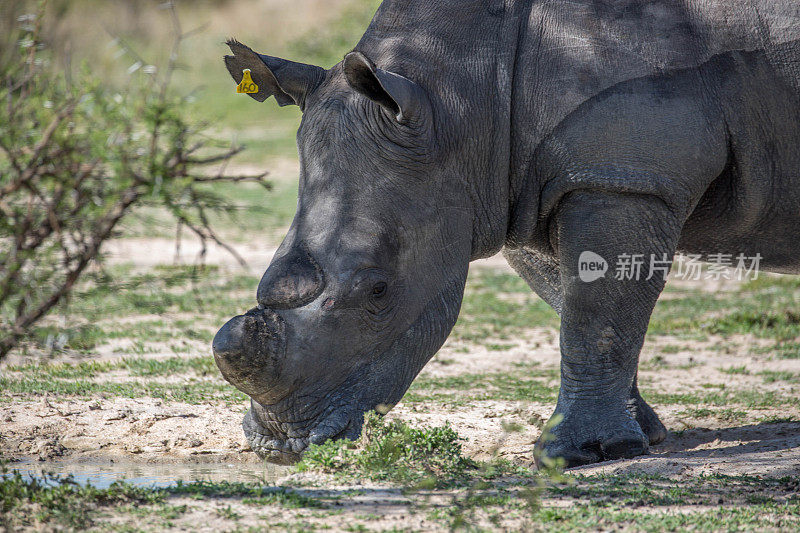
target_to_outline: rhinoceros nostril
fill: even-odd
[[[257,299],[260,307],[279,309],[285,309],[299,307],[311,301],[321,293],[325,286],[323,270],[304,246],[297,246],[285,255],[273,261],[263,276],[258,286]]]

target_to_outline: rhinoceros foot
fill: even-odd
[[[548,458],[563,458],[566,469],[603,461],[633,457],[649,453],[649,439],[640,426],[624,408],[617,411],[600,409],[596,406],[573,406],[566,413],[562,413],[563,419],[552,431],[547,442],[538,441],[537,445]],[[541,468],[541,461],[537,453],[536,464]]]

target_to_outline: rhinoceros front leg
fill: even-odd
[[[560,315],[564,302],[564,293],[561,281],[559,264],[556,257],[526,249],[520,249],[504,248],[503,253],[509,263],[539,296],[544,300]],[[663,442],[667,435],[667,430],[654,411],[639,393],[637,380],[635,377],[628,400],[628,408],[644,433],[648,438],[650,446]]]
[[[681,226],[667,206],[657,197],[580,191],[567,195],[556,214],[557,247],[564,297],[561,319],[561,387],[555,412],[563,420],[553,430],[553,439],[543,444],[544,452],[551,457],[563,457],[569,467],[612,459],[630,457],[647,453],[650,440],[662,438],[663,427],[648,405],[640,398],[636,384],[638,359],[652,310],[665,282],[665,274],[659,271],[649,277],[651,256],[662,266],[673,257]],[[591,274],[601,271],[604,261],[609,269],[601,276]]]
[[[546,254],[538,253],[525,249],[516,249],[506,248],[502,252],[510,264],[539,296],[549,304],[560,316],[564,301],[564,295],[560,275],[560,269],[556,258]],[[641,396],[638,389],[637,379],[635,376],[628,401],[628,408],[644,433],[648,438],[650,446],[663,442],[667,435],[667,431],[665,427],[649,404]]]

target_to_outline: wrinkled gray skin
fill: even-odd
[[[259,285],[256,308],[229,321],[216,336],[213,347],[219,367],[230,382],[253,398],[243,426],[254,451],[271,462],[296,461],[308,443],[358,435],[365,410],[398,402],[415,376],[446,339],[458,315],[469,261],[502,251],[510,263],[561,316],[561,389],[555,411],[564,417],[544,451],[565,458],[570,466],[648,453],[648,446],[665,438],[666,430],[636,390],[638,358],[649,318],[664,283],[660,276],[623,281],[609,275],[587,284],[578,278],[578,254],[589,249],[613,263],[619,254],[715,253],[761,255],[761,270],[800,273],[800,44],[800,4],[796,0],[562,1],[510,1],[421,0],[384,2],[355,51],[329,70],[256,54],[234,41],[225,63],[237,83],[247,67],[261,90],[252,97],[299,105],[305,111],[297,137],[301,162],[299,205],[291,228]]]

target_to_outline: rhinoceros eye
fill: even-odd
[[[387,290],[387,284],[384,282],[377,282],[373,287],[372,294],[374,298],[379,298],[385,295]]]

